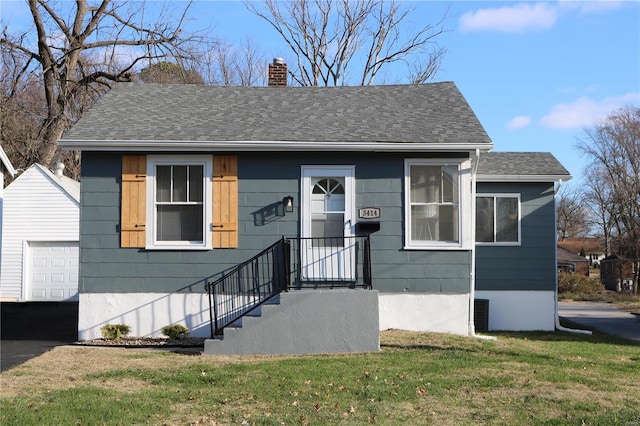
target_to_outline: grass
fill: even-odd
[[[247,356],[243,357],[191,356],[158,350],[82,347],[59,347],[26,363],[0,374],[0,425],[69,425],[174,424],[178,425],[225,424],[263,425],[330,424],[432,424],[436,425],[499,424],[640,425],[640,347],[624,340],[597,334],[590,336],[562,333],[502,333],[493,341],[438,334],[388,331],[381,334],[382,352],[365,354],[301,356]]]

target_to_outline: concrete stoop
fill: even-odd
[[[214,355],[280,354],[311,354],[365,352],[380,351],[379,332],[378,295],[377,290],[349,289],[331,290],[297,290],[281,293],[279,297],[279,303],[270,303],[264,304],[249,316],[245,316],[231,327],[224,329],[224,337],[220,339],[206,339],[203,354]]]

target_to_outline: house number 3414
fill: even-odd
[[[380,218],[380,208],[368,207],[367,208],[363,208],[359,209],[359,218],[366,219]]]

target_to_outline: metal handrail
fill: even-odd
[[[217,279],[215,275],[207,278],[205,288],[209,297],[210,319],[210,329],[211,337],[222,334],[223,329],[282,291],[287,289],[289,285],[288,255],[287,251],[288,242],[283,238],[252,258],[236,266]]]
[[[292,283],[292,288],[314,288],[355,287],[372,288],[370,245],[370,238],[368,234],[364,236],[340,237],[321,237],[287,238],[290,243],[292,252],[290,268],[292,275],[289,282]]]
[[[372,288],[370,240],[367,235],[356,237],[315,238],[282,238],[250,259],[234,267],[220,276],[211,276],[206,279],[205,288],[209,296],[210,324],[211,337],[222,334],[225,327],[233,323],[282,291],[305,288]]]

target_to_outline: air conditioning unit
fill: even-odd
[[[485,332],[489,331],[489,299],[474,299],[474,323],[475,331]]]

